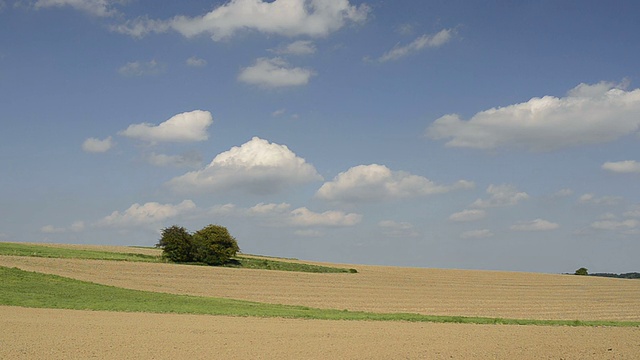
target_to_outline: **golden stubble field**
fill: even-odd
[[[267,319],[159,314],[136,314],[0,307],[0,358],[151,358],[188,358],[395,359],[466,359],[471,358],[532,359],[640,359],[640,328],[516,326]],[[640,281],[544,274],[345,265],[332,265],[358,268],[359,274],[316,274],[147,263],[0,256],[0,265],[53,274],[104,284],[134,289],[326,308],[387,312],[410,312],[427,314],[539,319],[620,320],[640,321]],[[111,248],[112,251],[153,252],[147,249]]]

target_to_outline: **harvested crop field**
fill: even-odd
[[[32,309],[0,306],[0,359],[89,359],[93,358],[142,359],[212,359],[216,358],[259,359],[636,359],[640,351],[640,328],[518,326],[354,321],[340,321],[251,318],[163,314],[95,312],[70,310]]]
[[[59,359],[116,358],[157,359],[181,358],[198,359],[222,358],[281,359],[640,359],[640,327],[579,327],[416,323],[392,321],[347,321],[136,313],[42,309],[0,306],[0,359]],[[0,256],[0,266],[12,267],[137,290],[217,297],[322,308],[358,310],[383,313],[404,312],[434,315],[498,317],[502,318],[640,321],[640,281],[545,274],[405,268],[331,264],[325,265],[357,268],[358,274],[321,274],[181,265],[162,263]],[[150,249],[59,245],[80,249],[156,254],[158,250]]]
[[[434,315],[469,316],[530,319],[601,320],[640,321],[640,281],[632,280],[526,273],[407,268],[351,265],[346,267],[357,267],[358,274],[321,274],[193,266],[158,263],[121,262],[111,261],[0,256],[0,266],[5,266],[52,274],[119,287],[141,290],[247,300],[259,302],[375,312],[404,312]]]

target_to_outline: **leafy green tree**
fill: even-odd
[[[588,269],[583,267],[575,271],[575,275],[588,275]]]
[[[161,238],[156,246],[163,249],[163,257],[174,262],[190,262],[194,261],[194,253],[195,253],[193,237],[184,227],[173,225],[173,226],[163,229]]]
[[[227,263],[240,250],[236,240],[228,231],[225,227],[217,225],[209,225],[193,234],[193,241],[195,250],[194,257],[195,261],[205,263],[209,265],[221,265]]]

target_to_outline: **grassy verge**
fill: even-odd
[[[27,256],[51,258],[71,258],[82,259],[105,260],[125,261],[148,262],[160,262],[161,258],[157,256],[132,253],[118,253],[106,251],[86,250],[77,249],[61,248],[39,245],[12,243],[6,243],[0,242],[0,255],[21,256]]]
[[[165,262],[160,256],[131,253],[119,253],[104,251],[78,249],[60,248],[40,245],[13,243],[6,243],[0,242],[0,255],[41,257],[52,258],[65,258],[120,261],[153,262]],[[299,263],[286,262],[260,258],[248,257],[244,257],[240,255],[235,259],[236,261],[225,266],[230,267],[254,269],[306,272],[317,273],[353,273],[358,272],[354,269],[350,269],[330,267]]]
[[[0,305],[46,308],[135,312],[197,314],[239,316],[297,318],[311,319],[342,320],[397,321],[453,323],[581,326],[640,326],[640,322],[598,321],[530,320],[484,318],[478,317],[432,316],[403,313],[376,313],[312,308],[301,306],[278,305],[236,300],[160,293],[132,290],[80,281],[58,276],[26,271],[14,268],[0,267]]]
[[[236,265],[232,264],[228,267],[237,267],[255,269],[262,269],[286,271],[308,272],[313,273],[357,273],[357,270],[322,266],[301,263],[285,262],[268,259],[260,258],[237,256],[236,259],[239,263]]]

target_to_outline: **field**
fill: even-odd
[[[544,326],[449,324],[397,321],[359,321],[240,317],[199,315],[132,313],[47,309],[0,306],[0,358],[98,358],[108,354],[112,358],[304,358],[389,359],[393,358],[426,359],[473,358],[566,359],[636,359],[640,357],[640,327],[580,326]],[[179,265],[163,263],[9,256],[0,256],[0,266],[13,267],[123,288],[166,293],[243,300],[272,304],[299,305],[311,308],[388,313],[407,313],[456,317],[461,316],[515,319],[640,322],[640,281],[544,274],[405,268],[331,264],[322,265],[357,269],[358,273],[323,274]],[[157,255],[157,250],[109,247],[105,248],[65,246],[78,249]]]

